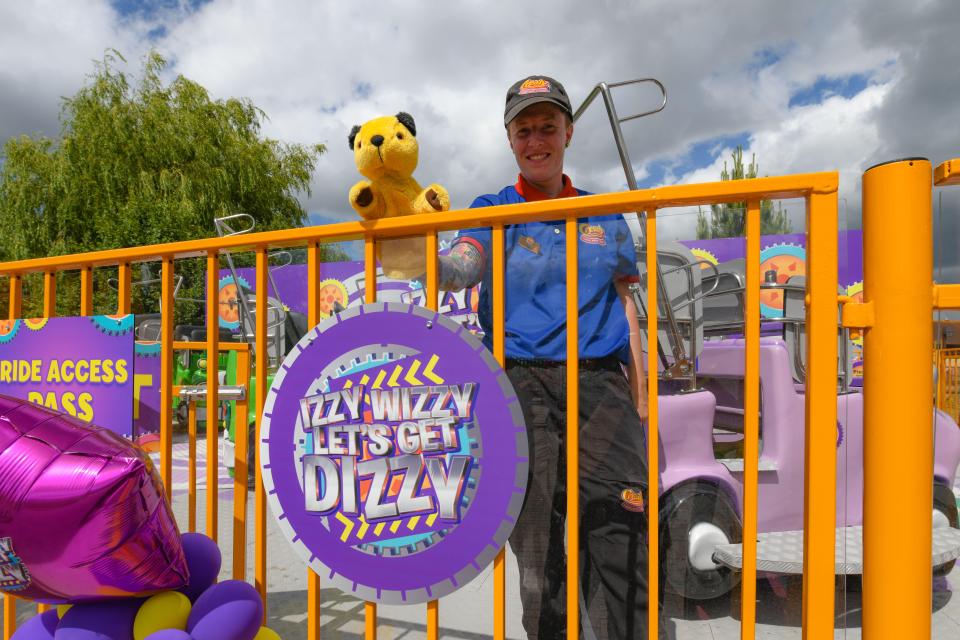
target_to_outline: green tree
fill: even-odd
[[[0,224],[4,230],[3,260],[14,260],[215,236],[213,218],[243,211],[255,218],[257,231],[302,226],[307,216],[295,195],[309,192],[309,180],[317,159],[325,150],[324,145],[287,144],[260,136],[265,113],[245,98],[213,100],[203,86],[180,75],[166,84],[161,77],[167,62],[155,51],[146,57],[137,83],[116,66],[124,60],[120,52],[108,51],[86,83],[73,97],[63,99],[60,139],[22,136],[5,142],[0,173]],[[196,264],[178,262],[177,270],[186,277],[185,293],[196,298],[204,285]],[[58,298],[76,298],[76,288],[68,277],[65,288],[58,286]],[[38,313],[25,301],[24,316]],[[110,293],[98,291],[97,302]]]
[[[711,206],[709,219],[702,209],[698,211],[697,230],[697,239],[703,239],[744,236],[745,201]],[[790,233],[792,229],[786,211],[778,202],[775,208],[770,200],[761,200],[761,235]],[[720,177],[721,181],[757,178],[759,168],[754,155],[749,166],[744,167],[742,146],[738,146],[732,153],[732,170],[728,171],[726,161]]]

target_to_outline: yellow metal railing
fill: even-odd
[[[955,421],[960,423],[960,348],[937,349],[935,361],[938,373],[937,400],[937,407],[949,415]]]
[[[504,363],[504,225],[564,219],[568,238],[577,238],[577,217],[644,211],[646,220],[648,291],[649,371],[656,371],[656,222],[658,209],[747,200],[747,313],[745,457],[743,519],[744,552],[741,609],[741,638],[754,638],[758,475],[759,341],[759,264],[760,200],[776,198],[805,198],[807,206],[808,252],[807,306],[808,311],[803,624],[805,638],[832,637],[834,621],[834,549],[836,464],[835,431],[836,418],[837,173],[821,173],[661,188],[450,212],[207,239],[30,260],[0,264],[0,276],[8,276],[10,288],[9,317],[19,317],[24,274],[43,272],[45,309],[53,310],[55,273],[79,269],[81,276],[80,314],[92,314],[93,268],[119,266],[118,311],[130,312],[130,264],[154,259],[161,261],[161,435],[160,470],[169,498],[172,472],[173,279],[176,259],[203,256],[207,263],[207,388],[211,398],[216,393],[218,340],[217,302],[218,255],[225,250],[256,253],[256,291],[267,291],[267,249],[306,245],[309,271],[308,318],[312,326],[319,318],[320,243],[364,239],[365,245],[366,302],[376,301],[375,243],[387,238],[423,234],[427,239],[426,298],[434,308],[437,300],[437,232],[465,228],[492,227],[493,309],[493,351],[498,362]],[[568,451],[577,451],[578,354],[577,335],[577,242],[566,243],[567,255]],[[259,442],[267,379],[267,296],[256,296],[255,360],[256,438]],[[254,497],[254,585],[267,603],[266,510],[263,482],[257,473]],[[568,638],[577,639],[579,563],[577,515],[571,515],[568,530],[567,594]],[[650,638],[658,633],[658,500],[649,500]],[[658,389],[656,376],[650,376],[648,391],[649,420],[648,459],[650,496],[658,495]],[[494,562],[493,638],[505,638],[505,585],[504,552]],[[320,577],[308,571],[308,638],[319,638]],[[567,456],[567,513],[578,514],[578,456]],[[217,538],[216,475],[208,479],[207,532]],[[207,471],[217,467],[216,413],[207,419]],[[237,432],[237,489],[245,480],[245,427]],[[434,600],[426,608],[428,638],[438,638],[439,606]],[[4,638],[8,640],[15,629],[15,603],[9,596],[5,601]],[[375,640],[377,633],[376,604],[366,603],[366,639]],[[247,519],[246,505],[236,502],[234,516],[234,544]],[[207,402],[208,411],[216,412],[216,403]],[[259,466],[259,446],[254,448]]]

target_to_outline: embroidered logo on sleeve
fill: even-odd
[[[521,235],[518,241],[519,246],[535,254],[540,255],[540,246],[538,242],[529,236],[525,236]]]
[[[589,244],[606,245],[605,232],[602,226],[598,225],[592,225],[588,223],[582,223],[579,225],[580,237],[581,241]]]

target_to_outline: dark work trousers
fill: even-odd
[[[642,492],[646,498],[647,473],[645,439],[626,378],[616,358],[582,362],[579,374],[579,440],[580,572],[582,597],[590,601],[594,595],[602,595],[606,604],[607,625],[593,625],[596,637],[618,640],[647,639],[647,513],[636,511],[637,501],[626,503],[623,491]],[[528,433],[530,456],[528,486],[525,502],[509,543],[518,561],[524,627],[530,640],[564,640],[566,631],[566,567],[564,533],[566,514],[566,368],[564,364],[508,360],[506,370],[521,403]]]

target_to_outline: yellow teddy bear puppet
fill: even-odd
[[[435,183],[423,189],[411,175],[418,164],[418,148],[414,118],[406,113],[400,112],[393,116],[384,116],[353,127],[349,136],[349,142],[359,172],[368,179],[354,184],[349,193],[350,203],[360,216],[367,220],[449,210],[450,202],[447,190]],[[378,258],[385,274],[391,278],[410,279],[425,273],[425,238],[417,237],[378,241]]]

